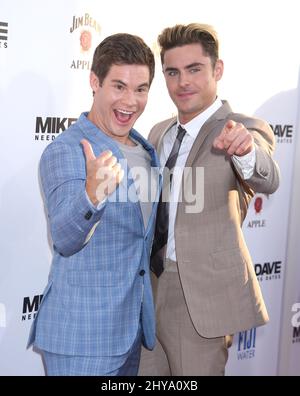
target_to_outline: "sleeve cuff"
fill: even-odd
[[[232,156],[232,160],[235,166],[240,174],[243,178],[245,180],[250,179],[252,176],[254,172],[256,160],[256,152],[255,145],[251,152],[243,156],[238,156],[234,155]]]
[[[106,202],[107,198],[103,199],[101,202],[100,201],[96,207],[91,201],[86,191],[85,192],[86,198],[89,205],[92,209],[96,210],[100,210]]]

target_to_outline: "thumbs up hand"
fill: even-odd
[[[254,140],[252,134],[247,130],[243,124],[237,123],[233,120],[229,120],[225,125],[222,130],[219,136],[214,139],[213,146],[216,149],[226,151],[228,155],[233,156],[231,155],[243,156],[251,152],[254,147]]]
[[[97,157],[96,157],[90,144],[85,138],[81,142],[85,156],[86,162],[86,171],[87,175],[86,184],[86,191],[91,201],[95,206],[100,202],[101,202],[109,195],[114,192],[118,185],[122,180],[124,176],[124,172],[118,162],[117,164],[117,158],[113,156],[111,151],[104,151]]]

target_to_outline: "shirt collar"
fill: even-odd
[[[121,154],[117,141],[107,135],[103,132],[94,124],[88,119],[88,112],[83,112],[80,116],[77,122],[82,132],[88,139],[93,141],[94,143],[104,145],[114,153],[117,149]],[[142,145],[144,149],[148,151],[152,159],[151,166],[156,167],[159,163],[158,157],[153,145],[134,129],[132,128],[130,132],[130,137]]]
[[[187,134],[191,136],[194,140],[196,138],[200,130],[203,125],[208,119],[213,114],[222,106],[222,102],[220,98],[217,97],[213,104],[210,106],[204,111],[190,121],[184,125],[179,123],[179,120],[177,119],[177,129],[179,124],[186,130]]]

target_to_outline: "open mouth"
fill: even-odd
[[[134,113],[135,112],[125,110],[117,109],[119,110],[114,110],[114,113],[118,122],[126,124],[127,123],[130,121]]]

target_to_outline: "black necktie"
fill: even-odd
[[[157,213],[157,217],[150,263],[151,270],[159,277],[164,270],[163,265],[165,247],[167,243],[168,239],[169,211],[169,201],[166,197],[165,190],[170,191],[172,179],[172,171],[176,163],[180,147],[186,131],[179,124],[177,135],[170,154],[165,165],[163,179],[163,187],[158,205]],[[171,177],[166,177],[168,173]]]

